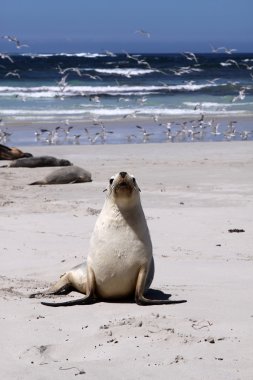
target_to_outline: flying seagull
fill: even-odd
[[[29,45],[25,44],[21,44],[21,43],[16,36],[13,36],[6,35],[2,36],[2,38],[8,40],[10,42],[12,42],[16,44],[16,48],[21,49],[19,48],[25,47],[29,47]]]
[[[142,29],[138,30],[137,30],[133,33],[138,33],[138,34],[143,36],[144,37],[150,38],[150,33]]]

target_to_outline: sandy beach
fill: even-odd
[[[53,168],[0,168],[0,246],[1,268],[0,279],[1,305],[0,328],[2,347],[0,362],[2,379],[28,380],[85,378],[90,379],[124,379],[251,380],[253,375],[253,331],[252,327],[253,317],[252,297],[253,279],[252,231],[253,227],[253,141],[235,142],[163,144],[52,146],[33,146],[21,149],[36,155],[50,155],[67,159],[92,172],[92,183],[45,186],[27,186],[31,182],[36,181],[54,170]],[[141,189],[141,197],[153,244],[156,270],[152,288],[161,290],[172,295],[171,299],[187,299],[185,304],[141,307],[133,303],[112,303],[102,302],[87,306],[76,306],[65,308],[51,308],[41,305],[39,299],[29,299],[29,294],[47,288],[67,270],[80,263],[87,256],[90,236],[105,196],[103,192],[111,175],[122,170],[134,174]],[[56,301],[80,296],[76,292],[67,296],[55,297]],[[230,228],[245,231],[229,233]]]

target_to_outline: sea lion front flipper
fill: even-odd
[[[147,265],[143,265],[140,269],[137,279],[136,285],[135,298],[136,303],[141,306],[152,305],[174,304],[188,302],[185,300],[181,300],[175,301],[167,299],[166,300],[158,299],[149,299],[144,296],[145,286],[147,278],[148,272],[148,270]]]
[[[33,293],[29,295],[29,298],[40,298],[53,295],[66,295],[70,293],[73,289],[73,287],[69,284],[65,284],[67,285],[64,285],[56,291],[50,291],[51,288],[43,292],[43,291],[41,292]]]

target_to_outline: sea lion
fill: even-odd
[[[38,167],[46,167],[65,166],[69,166],[73,164],[69,161],[64,159],[60,159],[50,156],[36,156],[38,157],[21,158],[17,160],[11,162],[8,166],[12,168],[23,167],[33,168]],[[6,166],[2,166],[2,167],[6,167]]]
[[[33,155],[29,153],[23,151],[15,147],[10,147],[0,144],[0,160],[14,160],[24,158],[33,157]]]
[[[68,291],[73,288],[80,292],[85,294],[85,298],[64,302],[56,303],[42,302],[43,305],[52,306],[68,306],[94,303],[98,300],[106,300],[125,299],[133,296],[138,305],[155,305],[181,303],[186,301],[174,301],[167,299],[147,299],[144,294],[150,286],[154,276],[154,263],[151,240],[145,216],[143,211],[139,194],[140,190],[134,177],[123,171],[110,178],[105,202],[101,212],[96,222],[90,241],[90,248],[86,263],[81,264],[62,275],[58,282],[49,289],[43,293],[36,293],[42,295],[57,294]],[[35,293],[30,297],[36,297]]]
[[[28,184],[31,185],[40,185],[59,184],[80,183],[87,182],[91,182],[91,173],[77,166],[68,166],[70,167],[66,167],[58,169],[54,171],[48,175],[42,180],[36,181],[32,183]]]

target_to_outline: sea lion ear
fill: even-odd
[[[102,191],[105,192],[107,191],[107,188],[106,188]]]

